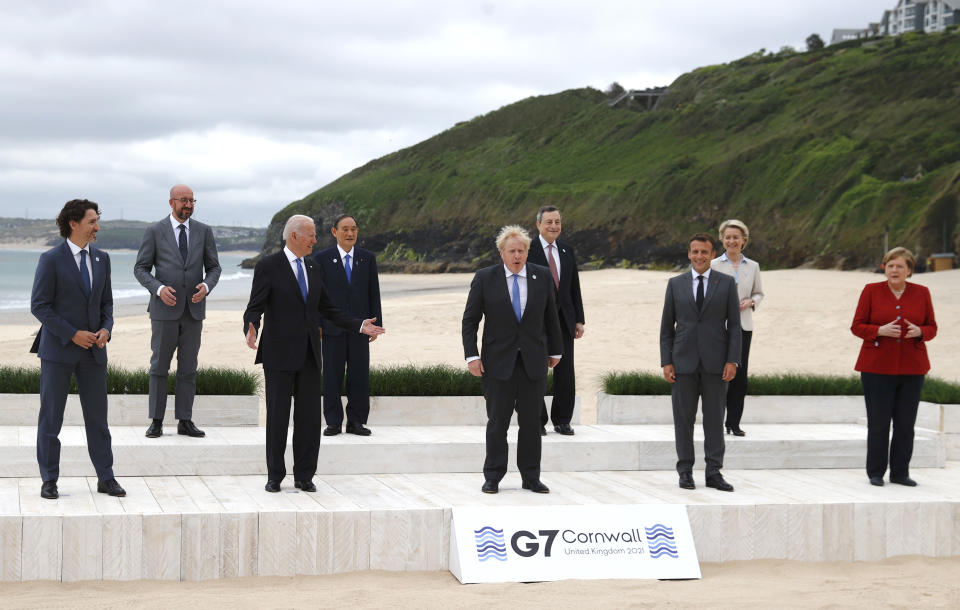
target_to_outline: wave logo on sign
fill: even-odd
[[[507,561],[506,547],[502,529],[496,529],[490,526],[485,526],[477,530],[474,530],[476,546],[479,561],[482,562],[490,560]]]
[[[674,558],[678,558],[673,529],[665,525],[658,523],[651,527],[644,527],[645,531],[651,558],[658,558],[664,555]]]

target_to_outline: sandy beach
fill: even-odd
[[[809,564],[781,561],[758,561],[703,565],[703,580],[691,582],[594,581],[492,586],[462,586],[448,573],[401,573],[367,572],[318,577],[240,579],[202,583],[0,583],[5,607],[61,607],[98,608],[137,605],[146,608],[202,603],[248,607],[386,606],[471,607],[524,604],[533,607],[616,606],[789,607],[832,606],[955,607],[960,599],[960,560],[904,557],[877,563],[831,563]],[[752,373],[795,371],[851,375],[860,343],[848,330],[862,285],[883,279],[879,274],[814,270],[763,271],[766,298],[756,312],[751,364]],[[664,289],[671,272],[606,270],[581,273],[586,313],[586,334],[576,345],[578,393],[583,399],[583,423],[594,423],[601,374],[613,370],[659,370],[658,334]],[[372,345],[373,365],[404,363],[463,365],[459,325],[470,279],[470,274],[418,276],[389,274],[381,277],[386,334]],[[912,280],[930,287],[941,333],[929,345],[933,375],[960,382],[960,347],[955,330],[960,324],[960,270],[919,275]],[[219,300],[213,291],[199,359],[202,366],[242,366],[254,371],[253,354],[243,343],[241,318],[245,299]],[[143,304],[118,306],[109,355],[112,362],[128,368],[146,367],[149,360],[150,323]],[[0,353],[4,364],[35,366],[38,360],[27,351],[38,325],[27,312],[0,313]]]

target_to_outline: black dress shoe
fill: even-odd
[[[323,436],[333,436],[341,434],[341,428],[338,424],[338,426],[327,425],[323,432]]]
[[[683,489],[689,489],[691,490],[696,488],[691,472],[684,472],[679,474],[679,487]]]
[[[126,496],[126,492],[118,483],[114,478],[102,481],[98,481],[97,488],[98,493],[104,493],[116,497],[122,497]]]
[[[155,438],[159,437],[163,435],[162,424],[162,419],[153,419],[151,424],[146,432],[146,437],[151,438]]]
[[[706,486],[712,488],[722,491],[729,492],[734,492],[734,487],[725,481],[722,475],[718,473],[710,476],[706,478]]]
[[[529,481],[524,480],[522,484],[522,488],[528,490],[532,491],[536,493],[541,493],[546,494],[550,492],[549,488],[539,480]]]
[[[745,437],[745,432],[737,426],[732,427],[730,426],[726,426],[726,432],[729,436],[731,434],[735,436],[741,437]]]
[[[305,492],[316,492],[316,488],[315,484],[311,481],[301,481],[295,480],[295,488],[299,489]]]
[[[281,491],[280,481],[268,480],[264,487],[265,491],[272,493],[277,493]]]
[[[896,476],[890,475],[890,482],[906,486],[913,487],[917,486],[917,482],[908,476]]]
[[[372,434],[371,430],[365,427],[361,424],[352,422],[348,422],[346,425],[346,432],[350,434],[361,436],[369,436]]]
[[[178,435],[186,435],[192,437],[205,437],[205,432],[197,428],[191,420],[180,420],[178,424]]]
[[[871,485],[878,486],[884,486],[884,482],[883,478],[878,476],[879,477],[869,477],[869,481]]]
[[[498,482],[494,480],[486,480],[483,485],[481,489],[483,493],[494,494],[498,493]]]
[[[573,429],[570,424],[559,424],[554,426],[554,430],[558,433],[562,435],[575,435],[574,429]]]
[[[41,497],[47,499],[57,499],[59,496],[57,486],[57,482],[53,480],[49,481],[42,482],[41,493]]]
[[[547,432],[545,426],[542,426],[541,429],[541,436],[547,436]]]

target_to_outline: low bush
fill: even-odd
[[[197,373],[196,384],[197,395],[252,395],[258,392],[261,380],[257,374],[240,369],[220,368],[200,368]],[[23,394],[27,393],[36,394],[40,393],[40,368],[0,366],[0,393]],[[108,365],[107,378],[107,394],[147,394],[149,390],[149,373],[147,369],[128,370]],[[168,393],[174,395],[176,388],[176,372],[172,372],[168,378]],[[70,393],[77,393],[75,379],[71,380]]]

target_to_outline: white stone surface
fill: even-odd
[[[259,397],[255,395],[247,396],[221,396],[199,395],[194,398],[193,420],[199,427],[212,426],[258,426]],[[109,395],[108,400],[108,421],[111,426],[141,426],[145,429],[149,424],[147,395]],[[0,426],[36,426],[40,402],[39,394],[0,394]],[[83,425],[81,406],[77,394],[69,394],[64,412],[64,425]],[[171,394],[168,398],[168,404],[165,420],[168,432],[176,432],[174,398]]]
[[[755,424],[803,423],[816,424],[845,423],[865,423],[865,406],[862,396],[748,396],[745,400],[742,428]],[[660,396],[636,395],[610,395],[599,391],[597,402],[597,424],[672,424],[673,420],[671,399],[670,395]],[[941,429],[941,405],[921,401],[919,408],[916,427],[937,430]],[[956,429],[960,433],[960,406],[957,406]],[[699,410],[697,420],[701,421]]]

